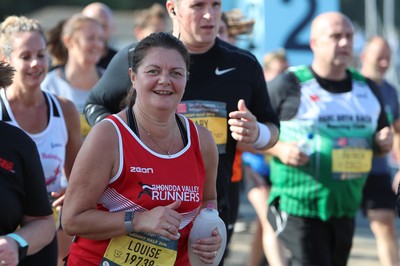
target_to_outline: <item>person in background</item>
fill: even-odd
[[[88,134],[90,127],[87,123],[82,113],[86,100],[92,89],[104,72],[103,68],[97,66],[97,62],[100,60],[104,47],[104,33],[103,28],[97,20],[78,13],[72,16],[65,22],[60,36],[58,45],[66,48],[65,61],[64,66],[55,69],[48,73],[41,86],[43,90],[49,91],[54,94],[65,98],[73,102],[81,115],[81,134],[84,138]]]
[[[135,11],[134,16],[134,26],[133,33],[137,41],[139,41],[148,36],[149,34],[157,32],[165,32],[169,31],[169,24],[168,22],[169,18],[165,8],[160,3],[154,3],[150,8]]]
[[[103,27],[104,33],[104,41],[105,41],[103,54],[100,60],[98,61],[97,66],[106,69],[113,56],[118,52],[109,45],[114,31],[115,29],[115,25],[113,13],[111,9],[106,4],[99,2],[94,2],[82,8],[82,14],[88,17],[95,19],[99,21]]]
[[[381,265],[388,266],[400,265],[398,247],[396,234],[395,211],[395,193],[392,188],[392,170],[389,165],[388,160],[388,155],[384,157],[374,157],[371,171],[368,177],[364,188],[362,205],[363,213],[369,218],[371,229],[375,236],[378,255]],[[372,37],[366,44],[360,56],[361,62],[361,67],[360,72],[366,77],[372,80],[377,84],[383,100],[385,110],[390,124],[394,133],[394,139],[393,152],[398,161],[400,157],[400,131],[399,106],[397,90],[383,78],[390,65],[391,55],[390,46],[383,37]]]
[[[277,238],[272,228],[267,219],[267,212],[268,206],[267,202],[271,184],[269,167],[266,156],[267,155],[258,153],[244,152],[242,156],[243,163],[243,170],[246,180],[253,184],[249,189],[247,193],[248,199],[256,211],[257,215],[255,232],[253,235],[252,245],[247,266],[258,266],[264,264],[267,257],[268,265],[275,266],[283,266],[289,264],[283,245]],[[263,60],[263,64],[264,76],[267,84],[279,74],[284,72],[288,67],[288,61],[284,50],[279,50],[270,52],[264,55]]]
[[[55,227],[51,208],[48,200],[44,176],[38,152],[35,144],[30,137],[25,134],[21,129],[0,121],[0,130],[1,134],[0,141],[0,192],[1,210],[2,215],[0,219],[0,265],[19,265],[24,266],[51,265],[49,258],[43,257],[32,256],[52,241],[55,235]],[[4,88],[11,85],[15,69],[0,60],[0,88]]]
[[[263,64],[264,76],[267,82],[271,81],[273,79],[278,75],[282,73],[289,67],[287,57],[286,58],[286,53],[284,49],[278,49],[280,50],[270,52],[264,55],[263,60]]]
[[[245,17],[240,9],[234,9],[227,11],[223,12],[221,16],[221,22],[219,26],[218,33],[218,37],[227,42],[234,45],[239,37],[240,36],[250,35],[253,31],[255,20],[253,19],[248,19]]]
[[[218,30],[217,36],[222,40],[227,42],[233,45],[235,44],[235,40],[234,39],[230,39],[229,36],[228,29],[227,20],[226,16],[224,12],[222,12],[221,16],[221,20],[219,25]]]
[[[349,18],[338,12],[327,12],[316,16],[311,25],[310,46],[314,56],[311,66],[292,67],[272,80],[268,85],[272,105],[276,108],[281,120],[281,133],[278,143],[267,152],[273,156],[270,162],[271,187],[269,200],[268,219],[287,249],[291,251],[291,260],[296,265],[328,265],[343,266],[347,264],[355,228],[355,216],[361,204],[363,188],[372,165],[372,156],[381,156],[389,152],[392,147],[393,137],[376,84],[349,67],[352,60],[354,28]],[[310,150],[301,149],[298,143],[306,139]]]
[[[50,56],[50,62],[49,71],[51,71],[56,68],[64,66],[68,56],[68,52],[65,47],[64,45],[60,45],[60,37],[62,34],[62,30],[65,23],[67,19],[62,19],[53,27],[49,29],[46,33],[47,46],[48,52]]]
[[[219,213],[226,225],[231,224],[232,213],[236,212],[238,206],[230,206],[230,197],[240,197],[236,192],[229,192],[233,163],[237,145],[241,145],[245,148],[261,150],[267,149],[274,145],[279,136],[279,120],[269,103],[269,98],[261,66],[256,59],[239,48],[229,44],[217,38],[218,28],[221,17],[221,1],[209,0],[202,1],[200,5],[197,0],[168,0],[166,4],[167,11],[173,22],[173,34],[183,42],[191,54],[192,61],[190,75],[185,93],[179,106],[177,112],[191,118],[195,122],[206,126],[212,132],[219,149],[219,165],[217,179],[217,189]],[[85,112],[86,117],[91,124],[95,124],[111,113],[119,112],[121,100],[125,98],[128,91],[131,86],[127,70],[130,66],[129,59],[134,43],[121,49],[113,59],[99,83],[97,83],[87,101]],[[232,234],[228,234],[228,243]]]
[[[104,119],[93,128],[84,143],[74,166],[64,204],[63,227],[72,235],[77,235],[70,251],[67,265],[99,265],[106,261],[120,265],[124,262],[142,258],[144,264],[153,265],[190,265],[187,251],[189,232],[198,211],[210,204],[216,206],[216,180],[218,157],[216,145],[209,131],[175,112],[185,91],[185,87],[189,73],[190,57],[183,43],[169,33],[153,33],[139,42],[135,48],[131,63],[132,67],[129,71],[132,87],[127,99],[128,106],[117,114]],[[210,237],[199,239],[194,246],[194,253],[198,255],[204,263],[212,264],[223,239],[215,228]],[[131,242],[133,246],[154,244],[158,250],[156,254],[133,251],[123,243]],[[115,250],[122,251],[123,256],[115,255]],[[129,258],[124,255],[128,252]]]
[[[62,199],[55,200],[64,194],[66,184],[62,182],[64,177],[68,178],[77,153],[81,145],[81,140],[79,132],[79,115],[73,103],[67,100],[42,91],[40,86],[45,77],[48,67],[48,59],[45,36],[41,26],[38,21],[22,16],[9,16],[1,23],[0,46],[0,58],[14,67],[16,71],[13,83],[0,91],[0,120],[23,129],[33,140],[37,145],[44,173],[49,198],[53,203],[53,207],[57,207]],[[49,263],[35,265],[57,265],[57,238],[59,244],[59,265],[62,265],[63,247],[69,246],[69,237],[61,230],[57,230],[57,237],[48,245],[34,256],[47,257]],[[55,219],[58,224],[59,212],[55,210]]]

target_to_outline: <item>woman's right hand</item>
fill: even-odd
[[[178,231],[180,226],[181,220],[181,215],[175,210],[180,207],[181,201],[178,200],[166,206],[160,206],[156,207],[151,210],[142,213],[136,212],[133,221],[133,226],[138,229],[135,231],[142,232],[154,233],[167,238],[171,240],[175,240],[179,239],[180,235]]]
[[[0,265],[3,266],[17,266],[18,264],[18,245],[15,240],[10,237],[4,235],[0,237]]]

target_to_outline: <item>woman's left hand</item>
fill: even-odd
[[[193,252],[199,256],[201,261],[207,264],[211,264],[215,262],[214,261],[217,255],[222,243],[222,238],[220,234],[219,233],[217,228],[215,228],[212,232],[212,236],[208,238],[201,238],[196,241],[196,242],[192,244]]]

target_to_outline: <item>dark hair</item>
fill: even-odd
[[[12,84],[13,81],[12,81],[14,74],[15,71],[13,67],[9,65],[2,61],[0,61],[0,87],[6,87]]]
[[[150,49],[157,47],[169,49],[174,49],[180,53],[185,63],[187,70],[189,70],[190,64],[190,55],[188,51],[182,42],[176,37],[169,33],[161,32],[153,33],[146,37],[138,43],[133,52],[130,58],[130,65],[133,72],[136,73],[139,67]],[[128,106],[132,107],[134,103],[136,93],[135,88],[131,88],[128,94],[127,99]]]
[[[61,20],[52,28],[46,33],[47,39],[47,46],[49,53],[51,57],[51,61],[52,67],[60,66],[65,65],[66,62],[68,58],[68,52],[65,46],[63,45],[61,36],[63,27],[67,19],[62,19],[64,20]]]
[[[153,33],[148,36],[139,42],[135,48],[132,56],[130,59],[130,64],[133,72],[136,73],[138,68],[147,54],[148,50],[152,48],[159,47],[169,49],[175,49],[181,54],[184,61],[187,69],[189,69],[190,65],[190,56],[188,51],[182,42],[174,36],[172,34],[163,32],[159,32],[157,33]]]

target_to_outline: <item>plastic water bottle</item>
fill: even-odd
[[[213,208],[215,206],[212,204],[208,204],[206,208],[202,209],[199,214],[194,221],[193,226],[190,232],[188,242],[188,253],[189,259],[191,266],[214,266],[218,265],[222,258],[224,254],[226,245],[227,238],[227,234],[225,224],[218,214],[218,211]],[[213,264],[206,264],[201,261],[199,255],[193,253],[192,243],[196,242],[199,238],[211,237],[212,231],[216,228],[218,228],[218,231],[222,238],[222,243],[220,248],[218,251]]]
[[[308,133],[306,138],[301,139],[298,141],[297,146],[300,150],[302,152],[308,156],[310,156],[313,152],[313,148],[310,142],[313,138],[313,134],[312,133]]]

